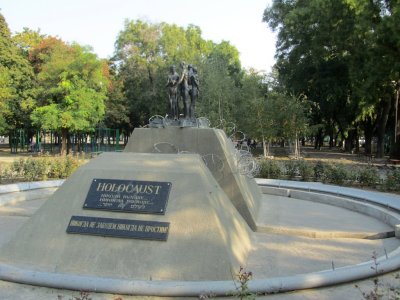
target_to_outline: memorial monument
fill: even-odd
[[[257,229],[256,220],[261,194],[254,180],[239,172],[237,155],[231,142],[222,130],[195,126],[200,124],[195,118],[195,104],[199,89],[199,82],[194,68],[182,63],[181,76],[177,75],[172,66],[168,80],[168,115],[177,120],[177,91],[183,101],[184,119],[192,119],[188,126],[181,122],[178,127],[165,125],[135,129],[123,153],[103,153],[78,169],[18,232],[16,236],[0,249],[0,262],[62,274],[74,274],[112,278],[125,278],[141,280],[231,280],[234,272],[245,263],[251,247],[251,233]]]

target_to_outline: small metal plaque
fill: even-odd
[[[130,180],[102,179],[93,179],[92,183],[83,206],[86,209],[96,209],[127,212],[157,214],[165,214],[166,207],[172,183],[168,182],[140,181]]]
[[[139,220],[116,219],[110,218],[103,218],[83,216],[72,216],[67,229],[67,233],[82,234],[115,237],[140,239],[166,241],[168,237],[170,223],[168,222],[145,221]]]

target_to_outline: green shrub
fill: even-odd
[[[385,189],[389,191],[400,191],[400,169],[397,168],[388,172],[383,184]]]
[[[25,160],[23,166],[23,177],[28,181],[42,180],[46,180],[47,179],[48,171],[48,159],[44,158],[37,158],[35,159],[31,158]]]
[[[291,179],[295,178],[298,174],[298,162],[295,160],[288,160],[290,161],[286,161],[284,165],[285,167],[285,173],[289,179]]]
[[[324,169],[324,180],[322,181],[338,185],[344,185],[349,178],[349,174],[345,167],[341,164],[337,164],[333,165],[334,164],[330,164],[325,166],[327,167],[325,168]]]
[[[359,171],[358,178],[358,182],[363,186],[375,187],[379,182],[380,178],[376,168],[372,167],[373,166],[369,166],[365,168],[361,168]]]
[[[33,157],[17,160],[12,163],[9,169],[0,170],[0,179],[2,182],[7,181],[7,182],[16,180],[21,181],[40,181],[52,178],[60,179],[69,177],[79,166],[81,163],[80,159],[70,156],[63,157],[47,157],[33,158]]]
[[[81,163],[80,163],[79,159],[72,156],[68,156],[66,157],[65,166],[65,173],[66,177],[68,177],[79,167]]]
[[[18,160],[13,161],[13,162],[11,166],[10,172],[14,174],[13,175],[17,176],[21,175],[22,177],[24,169],[25,159],[21,158]]]
[[[298,162],[298,170],[302,180],[305,181],[309,181],[313,178],[314,170],[312,164],[303,160],[302,160]]]
[[[259,176],[260,178],[279,179],[281,176],[282,172],[281,168],[280,163],[274,160],[267,159],[260,161],[260,169]]]
[[[314,175],[314,180],[317,181],[324,181],[325,168],[326,168],[324,163],[321,161],[317,161],[314,165],[313,169]]]
[[[1,166],[0,171],[0,183],[8,183],[12,177],[12,174],[11,167],[5,167]]]
[[[55,178],[60,179],[69,177],[75,170],[79,167],[80,163],[79,159],[72,156],[60,156],[52,159],[50,166],[49,175],[50,178]]]
[[[53,178],[60,179],[65,178],[65,173],[66,175],[65,169],[65,165],[64,161],[62,157],[56,157],[52,160],[51,161],[49,173],[49,178]]]

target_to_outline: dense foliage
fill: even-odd
[[[46,130],[60,131],[62,136],[62,144],[61,153],[65,153],[67,136],[70,131],[77,132],[90,131],[103,119],[108,80],[108,66],[102,61],[98,60],[96,56],[86,49],[76,44],[68,45],[55,38],[46,38],[30,51],[30,59],[34,64],[37,71],[38,91],[38,107],[30,114],[33,125]]]
[[[375,166],[362,164],[358,165],[350,164],[349,165],[337,163],[318,161],[295,160],[264,159],[260,161],[260,172],[257,177],[261,178],[299,180],[304,181],[320,182],[337,185],[357,187],[366,187],[383,191],[400,192],[400,170],[396,168],[378,168]]]
[[[21,49],[17,47],[12,38],[8,27],[3,16],[0,13],[0,112],[0,132],[8,132],[14,129],[27,127],[30,123],[29,116],[35,103],[34,82],[34,76],[33,69],[26,57],[22,53]]]
[[[242,69],[238,50],[226,40],[219,43],[204,39],[200,27],[193,25],[185,27],[164,23],[152,23],[139,20],[127,20],[116,39],[114,56],[108,60],[99,59],[89,48],[69,43],[27,28],[12,36],[4,18],[0,15],[0,134],[8,135],[12,130],[22,128],[32,134],[35,129],[51,130],[62,136],[63,146],[61,150],[65,152],[69,133],[91,132],[98,127],[119,128],[127,137],[135,127],[146,125],[152,115],[165,115],[168,100],[166,85],[169,67],[174,64],[180,74],[179,64],[183,61],[194,66],[200,79],[200,90],[196,115],[208,118],[213,127],[229,128],[236,138],[249,138],[264,142],[264,154],[268,154],[268,143],[273,142],[292,142],[296,153],[300,140],[309,139],[315,141],[315,147],[320,147],[327,135],[332,147],[342,143],[347,151],[358,150],[360,137],[364,137],[366,154],[371,154],[373,138],[377,140],[377,156],[383,156],[385,145],[390,145],[392,154],[400,157],[400,147],[395,147],[395,141],[400,144],[400,131],[396,131],[396,112],[400,83],[400,62],[398,58],[400,43],[400,2],[396,0],[311,0],[307,1],[275,0],[265,9],[263,21],[278,34],[276,64],[272,73],[268,75]]]
[[[350,150],[357,146],[358,136],[365,135],[367,153],[371,152],[372,137],[376,135],[378,143],[378,157],[383,155],[385,133],[393,135],[394,122],[389,121],[394,119],[396,96],[399,88],[400,70],[400,62],[398,58],[400,51],[400,2],[396,0],[312,0],[306,1],[276,0],[264,11],[264,21],[278,34],[276,67],[279,75],[279,82],[287,91],[291,91],[294,95],[304,95],[312,105],[312,124],[316,130],[316,146],[320,146],[324,135],[330,135],[331,147],[338,138],[346,141],[346,148]]]

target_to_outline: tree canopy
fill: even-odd
[[[313,138],[316,147],[321,146],[325,136],[329,136],[331,148],[340,140],[348,151],[358,147],[358,136],[365,136],[367,153],[371,153],[371,140],[376,136],[378,143],[378,157],[384,154],[384,144],[388,136],[400,144],[400,129],[394,137],[395,130],[400,124],[395,124],[400,78],[400,63],[398,57],[400,42],[400,2],[393,0],[311,0],[307,1],[275,0],[264,11],[263,21],[277,33],[276,62],[272,74],[262,74],[242,68],[238,50],[227,41],[217,43],[203,38],[201,28],[195,25],[184,27],[166,23],[153,23],[141,20],[127,20],[116,39],[114,56],[108,60],[100,60],[89,48],[27,29],[12,36],[2,15],[0,21],[0,133],[6,133],[18,128],[54,130],[62,134],[64,142],[68,134],[94,130],[98,125],[119,128],[128,136],[135,127],[148,125],[149,117],[156,115],[165,116],[168,96],[166,86],[169,67],[173,65],[179,70],[180,63],[193,64],[201,81],[196,115],[208,118],[213,126],[235,122],[237,130],[245,132],[247,137],[264,141],[297,140],[301,137]]]
[[[106,62],[99,60],[95,54],[91,53],[89,49],[80,46],[76,44],[68,45],[57,39],[50,37],[44,39],[35,47],[30,50],[30,56],[37,72],[37,77],[39,85],[38,98],[39,106],[31,113],[32,124],[46,130],[61,131],[63,140],[61,153],[66,152],[66,139],[69,132],[93,131],[95,126],[103,119],[108,82],[108,67]]]
[[[313,105],[313,125],[323,125],[324,131],[334,139],[334,131],[339,132],[349,149],[351,149],[360,128],[368,139],[367,152],[373,135],[378,136],[378,156],[383,156],[383,139],[387,131],[386,127],[395,92],[392,82],[397,82],[399,78],[399,68],[397,56],[399,52],[399,27],[395,25],[399,17],[400,5],[399,1],[339,0],[318,0],[302,1],[276,0],[264,11],[264,21],[278,33],[276,64],[279,74],[279,81],[284,85],[286,90],[296,95],[304,94]]]
[[[126,99],[129,121],[131,128],[146,125],[150,117],[154,115],[165,115],[167,95],[165,86],[169,67],[174,64],[177,68],[182,61],[192,64],[197,68],[201,82],[200,102],[198,108],[199,114],[209,118],[215,124],[225,115],[231,117],[232,105],[236,87],[242,73],[238,50],[226,41],[217,44],[202,38],[200,28],[191,24],[186,28],[164,23],[156,24],[144,22],[140,20],[136,21],[126,20],[124,28],[120,33],[117,39],[115,56],[113,61],[118,71],[117,79],[122,83],[122,93]]]
[[[29,115],[35,102],[34,83],[34,76],[32,67],[23,55],[22,51],[18,48],[13,40],[9,29],[4,17],[0,13],[0,133],[5,134],[17,128],[28,128],[30,123]]]

